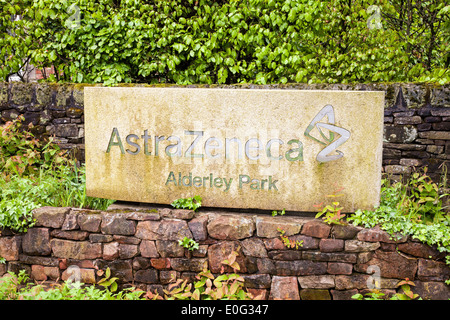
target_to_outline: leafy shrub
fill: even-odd
[[[31,122],[28,128],[24,128],[22,122],[25,118],[21,114],[17,119],[8,122],[0,127],[0,173],[4,178],[11,174],[15,174],[19,176],[26,175],[34,175],[38,173],[39,168],[44,169],[51,169],[57,166],[67,163],[67,158],[63,157],[63,153],[57,145],[52,143],[52,138],[46,141],[35,138],[33,134],[26,130],[31,128]]]
[[[32,216],[32,210],[41,206],[70,207],[79,207],[104,210],[115,201],[104,199],[87,197],[85,183],[85,166],[78,167],[56,144],[53,144],[51,139],[46,141],[38,139],[24,129],[22,124],[23,116],[0,127],[0,228],[7,228],[20,232],[26,232],[28,228],[33,226],[35,222]]]
[[[236,1],[198,0],[173,1],[115,0],[76,0],[72,1],[36,0],[13,0],[0,2],[0,45],[4,68],[0,68],[0,78],[6,79],[13,73],[23,69],[23,61],[27,61],[39,68],[55,66],[57,71],[49,80],[94,83],[175,83],[180,84],[203,83],[256,83],[260,84],[298,82],[330,83],[408,81],[421,81],[448,82],[449,6],[440,0],[426,1],[355,1],[333,0],[320,1],[300,0],[258,0]],[[374,17],[380,19],[381,28],[377,29],[367,27]],[[11,21],[11,14],[21,15],[22,19]],[[378,5],[379,12],[369,10],[370,5]],[[407,4],[410,9],[407,16],[403,7]]]
[[[442,206],[441,195],[434,189],[439,187],[430,180],[425,171],[422,175],[414,173],[406,184],[399,182],[391,185],[388,179],[383,179],[382,184],[380,205],[372,211],[370,210],[357,210],[354,214],[347,218],[347,221],[351,221],[354,225],[361,225],[368,228],[374,227],[378,225],[384,230],[393,235],[397,233],[408,235],[430,245],[436,245],[439,252],[450,252],[450,212],[446,212]],[[446,257],[447,264],[450,264],[450,253]]]

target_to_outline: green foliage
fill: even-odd
[[[285,215],[285,210],[284,207],[282,211],[273,210],[271,214],[273,216],[281,215]]]
[[[104,210],[115,201],[104,199],[87,197],[85,186],[85,166],[78,167],[51,140],[45,141],[37,139],[30,133],[24,130],[22,124],[23,118],[19,118],[0,127],[0,228],[8,228],[20,232],[26,232],[28,228],[33,226],[35,222],[32,216],[32,210],[42,206],[79,207]]]
[[[197,275],[198,280],[193,283],[187,283],[187,280],[178,279],[175,283],[169,285],[169,290],[165,290],[166,298],[168,300],[247,300],[251,300],[252,296],[244,290],[244,279],[240,276],[236,274],[224,274],[220,275],[215,278],[211,271],[205,270]]]
[[[184,239],[178,241],[178,244],[183,247],[191,251],[199,249],[199,243],[198,243],[194,240],[187,237],[182,238]]]
[[[93,83],[166,83],[189,84],[257,83],[261,84],[294,82],[329,83],[407,81],[424,81],[448,83],[449,9],[441,0],[421,1],[408,1],[412,10],[407,16],[401,5],[404,1],[285,0],[218,1],[214,0],[155,1],[133,0],[118,1],[110,0],[75,0],[70,2],[59,0],[0,0],[0,57],[4,57],[0,73],[0,79],[6,79],[11,74],[20,70],[26,60],[39,68],[55,66],[58,72],[48,80]],[[367,27],[379,11],[368,10],[371,5],[379,5],[381,29]],[[11,21],[11,14],[21,15],[21,20]]]
[[[111,271],[109,267],[106,269],[105,276],[105,277],[100,280],[97,284],[102,286],[105,288],[109,288],[111,292],[113,292],[117,291],[118,285],[116,281],[119,278],[115,277],[111,277]]]
[[[443,210],[441,201],[441,197],[435,188],[436,186],[428,177],[425,172],[422,175],[414,173],[406,184],[399,182],[391,185],[387,179],[383,179],[382,184],[380,205],[372,211],[366,210],[358,210],[351,216],[346,219],[356,225],[361,225],[368,228],[374,227],[378,225],[384,230],[393,235],[398,233],[408,235],[430,245],[436,245],[439,252],[450,252],[450,213]],[[450,264],[450,254],[446,258],[448,264]]]
[[[40,285],[35,285],[30,282],[25,270],[20,270],[18,276],[11,272],[7,275],[0,278],[0,300],[136,300],[143,299],[142,295],[145,291],[136,290],[133,288],[128,288],[116,293],[112,293],[116,290],[110,290],[109,284],[103,283],[104,289],[100,289],[93,285],[87,286],[79,282],[66,281],[62,284],[54,284],[50,289]]]
[[[207,269],[205,264],[203,271],[196,276],[197,281],[189,284],[187,280],[178,279],[168,287],[168,290],[164,290],[166,300],[171,300],[243,300],[260,299],[260,296],[254,297],[244,289],[244,279],[236,273],[240,268],[236,260],[237,256],[239,255],[237,251],[233,251],[221,264],[233,267],[234,273],[230,274],[223,274],[223,267],[222,270],[222,274],[216,277]]]
[[[277,230],[280,234],[280,238],[282,241],[285,247],[289,248],[290,249],[298,249],[298,248],[303,246],[303,240],[299,241],[300,240],[293,240],[289,239],[289,237],[284,234],[287,232],[279,227],[278,226]]]
[[[388,299],[390,300],[422,300],[417,293],[415,295],[411,289],[411,286],[415,286],[415,284],[407,278],[401,281],[397,285],[397,287],[401,287],[401,292],[398,292]],[[352,296],[352,299],[359,300],[385,300],[387,299],[386,295],[378,290],[374,290],[373,292],[370,292],[363,295],[359,293]]]
[[[187,209],[195,211],[200,207],[201,207],[201,203],[202,199],[200,196],[197,195],[191,198],[182,198],[174,200],[171,204],[172,206],[176,208]]]
[[[8,122],[0,127],[0,172],[1,176],[6,177],[9,175],[14,174],[19,176],[36,174],[39,168],[46,169],[50,169],[54,167],[66,164],[67,160],[64,156],[60,149],[56,144],[52,144],[52,140],[44,141],[36,139],[33,134],[26,130],[33,128],[31,123],[28,128],[24,128],[22,122],[25,118],[21,114],[17,119]]]
[[[338,225],[346,224],[342,220],[345,216],[345,214],[342,214],[341,211],[344,207],[340,207],[338,201],[332,201],[332,203],[324,206],[324,202],[313,206],[318,208],[319,212],[316,214],[315,218],[319,218],[324,215],[323,219],[326,223],[331,224],[340,224]],[[325,197],[334,199],[343,196],[343,194],[336,194],[341,191],[342,191],[342,187],[332,194]]]

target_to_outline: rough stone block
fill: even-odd
[[[347,225],[334,225],[332,228],[331,234],[333,238],[340,239],[353,239],[356,235],[362,228],[349,224]]]
[[[299,276],[298,279],[301,288],[320,289],[327,289],[334,288],[335,286],[335,275],[312,275],[310,276]]]
[[[74,211],[72,211],[68,213],[67,214],[63,224],[61,228],[61,230],[65,231],[70,230],[75,230],[79,228],[79,226],[77,220],[78,216],[78,212]]]
[[[274,250],[269,252],[268,257],[274,260],[280,260],[287,261],[300,260],[302,256],[302,252],[301,251],[287,250]]]
[[[193,236],[196,241],[206,240],[208,236],[207,227],[208,220],[208,216],[207,215],[203,215],[195,218],[188,222],[188,226]]]
[[[208,249],[208,259],[209,265],[211,272],[215,273],[219,273],[222,269],[226,272],[233,272],[232,268],[228,266],[223,265],[222,262],[227,259],[228,259],[232,252],[237,252],[238,256],[236,257],[236,261],[240,268],[240,273],[245,273],[247,270],[245,263],[244,258],[240,244],[238,241],[223,241],[216,244],[211,245]]]
[[[220,215],[207,224],[207,228],[209,235],[213,238],[224,240],[237,240],[247,238],[252,236],[255,229],[255,225],[252,218],[242,216],[238,216]]]
[[[141,282],[150,284],[154,284],[158,283],[159,280],[158,271],[153,269],[148,269],[144,270],[137,270],[134,276],[134,280],[137,282]]]
[[[57,238],[61,238],[71,240],[77,240],[79,241],[88,239],[89,235],[89,232],[85,231],[75,230],[65,231],[57,229],[51,231],[51,236]]]
[[[379,248],[381,243],[377,242],[369,242],[357,240],[346,240],[345,243],[345,251],[348,252],[362,252],[373,251]]]
[[[343,251],[344,247],[344,240],[340,239],[321,239],[319,244],[319,248],[321,252],[336,252]]]
[[[338,290],[365,289],[368,287],[368,282],[371,276],[362,274],[355,274],[351,275],[336,275],[335,280],[335,289]]]
[[[106,260],[102,260],[98,259],[100,260],[96,260],[97,267],[102,270],[105,270],[109,267],[113,276],[119,278],[118,282],[132,282],[133,280],[132,259],[122,260],[119,259],[110,261]]]
[[[119,258],[122,259],[129,259],[134,257],[138,255],[139,253],[138,245],[134,244],[127,244],[119,243]]]
[[[126,214],[114,213],[102,213],[101,229],[102,233],[108,234],[121,235],[134,235],[136,231],[136,222],[132,220],[127,220]]]
[[[350,275],[352,274],[353,264],[345,263],[333,262],[329,262],[328,264],[327,273],[329,274],[336,275],[340,274],[341,275]]]
[[[257,238],[250,238],[242,241],[241,242],[243,251],[245,255],[245,256],[249,256],[262,258],[266,258],[267,256],[267,251],[263,241],[261,239]]]
[[[154,241],[144,240],[142,240],[139,246],[139,250],[141,254],[142,257],[151,258],[155,258],[159,257],[158,250],[157,252],[156,246]]]
[[[269,300],[300,300],[299,290],[296,277],[287,277],[273,276],[272,281],[270,293]]]
[[[301,258],[314,261],[341,262],[348,263],[356,263],[357,261],[357,256],[355,253],[339,252],[335,252],[329,253],[313,251],[304,251]]]
[[[118,258],[119,256],[119,243],[115,242],[110,242],[112,243],[107,243],[103,244],[103,259],[108,260],[114,260]]]
[[[409,278],[410,280],[414,280],[418,266],[417,259],[411,258],[407,258],[403,256],[396,252],[390,252],[376,251],[371,260],[366,263],[362,264],[358,264],[354,266],[355,271],[360,272],[367,272],[368,267],[371,265],[375,265],[379,267],[381,273],[381,277],[387,278],[391,278],[402,279]]]
[[[91,243],[87,241],[74,241],[58,239],[52,239],[50,242],[52,250],[54,256],[61,258],[86,259],[94,259],[102,257],[102,243]]]
[[[30,104],[32,101],[33,94],[33,90],[31,88],[31,84],[27,83],[15,83],[11,88],[11,96],[10,98],[13,103],[17,105],[21,105]]]
[[[83,213],[85,212],[79,214],[77,218],[77,221],[80,228],[82,230],[90,232],[100,232],[100,226],[102,218],[101,214],[95,213]]]
[[[178,271],[183,271],[202,272],[205,267],[207,268],[208,259],[204,258],[194,258],[190,259],[186,258],[171,258],[170,260],[170,264],[172,269]]]
[[[30,228],[24,235],[22,239],[22,249],[25,254],[30,255],[38,255],[45,256],[51,254],[50,239],[50,234],[49,229],[45,228]]]
[[[183,257],[184,255],[185,249],[181,246],[178,243],[178,241],[166,240],[158,240],[157,239],[156,244],[157,251],[161,257]]]
[[[322,222],[315,220],[305,223],[302,229],[301,234],[318,238],[327,238],[330,233],[332,227]]]
[[[55,228],[61,228],[65,220],[66,215],[70,212],[70,208],[60,207],[53,207],[45,206],[43,207],[37,208],[33,210],[33,216],[36,220],[35,226],[39,226]]]
[[[420,132],[419,135],[420,138],[435,140],[450,140],[450,131],[427,131],[425,132]]]
[[[62,273],[61,280],[65,281],[69,279],[69,278],[75,281],[79,281],[86,284],[95,284],[96,282],[95,270],[94,269],[90,269],[82,268],[74,269],[68,268],[70,269],[67,269]]]
[[[443,282],[432,282],[434,281],[429,282],[415,281],[415,287],[413,288],[413,292],[419,295],[422,299],[427,300],[446,300],[450,299],[450,287]]]
[[[254,274],[250,275],[243,275],[244,281],[245,279],[245,284],[244,284],[246,288],[266,289],[270,289],[271,282],[271,278],[269,274]]]
[[[327,270],[327,262],[320,262],[304,260],[300,260],[298,261],[274,261],[275,264],[277,275],[286,276],[291,276],[316,275],[325,274]]]
[[[365,229],[360,231],[357,236],[357,239],[363,241],[374,242],[397,243],[402,243],[407,241],[407,237],[405,236],[398,235],[390,236],[387,232],[382,230],[378,227],[374,227],[376,228]]]
[[[397,246],[398,250],[405,253],[416,257],[428,259],[429,258],[435,259],[439,257],[441,257],[446,254],[444,253],[439,252],[436,248],[430,246],[419,242],[405,242],[407,243],[402,243]]]
[[[278,228],[279,228],[285,231],[285,235],[288,236],[293,235],[299,233],[301,229],[304,222],[303,220],[295,219],[291,219],[287,217],[277,217],[277,220],[272,217],[256,217],[256,227],[257,233],[256,231],[258,237],[271,238],[276,237],[280,235]],[[280,220],[279,218],[284,218]]]
[[[22,240],[20,236],[14,236],[12,237],[0,237],[0,257],[2,257],[7,261],[14,261],[19,260],[19,255],[21,243]]]
[[[179,240],[185,237],[192,238],[192,234],[190,230],[186,221],[177,219],[168,219],[160,221],[139,221],[137,225],[136,232],[135,236],[140,239],[153,240]]]
[[[329,291],[328,290],[320,289],[301,289],[300,292],[300,299],[303,300],[331,300],[331,296]]]
[[[297,249],[302,250],[306,250],[315,249],[319,248],[319,243],[320,239],[304,235],[295,235],[293,236],[288,237],[288,241],[292,241],[294,242],[298,241],[302,242],[302,246],[301,246]],[[263,239],[264,244],[267,250],[284,250],[287,248],[286,247],[280,237],[276,238]]]
[[[171,267],[171,259],[167,258],[153,258],[149,260],[152,267],[158,270],[170,269]],[[142,267],[141,269],[143,269]]]
[[[435,281],[441,281],[448,280],[450,276],[450,267],[443,262],[425,259],[418,259],[418,270],[417,275],[420,280]]]
[[[416,127],[412,125],[390,125],[386,124],[384,127],[384,138],[387,142],[396,143],[409,143],[414,141],[418,136],[418,132]]]
[[[57,124],[55,127],[55,135],[59,137],[70,137],[68,138],[74,137],[74,138],[78,137],[78,126],[75,124]]]

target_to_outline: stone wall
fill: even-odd
[[[141,289],[161,292],[169,283],[173,277],[193,280],[205,265],[216,275],[221,274],[222,262],[233,250],[239,253],[237,259],[247,290],[257,295],[262,294],[265,299],[338,300],[350,300],[353,294],[367,292],[373,271],[378,271],[380,276],[380,290],[387,294],[395,294],[399,280],[408,278],[416,283],[413,291],[425,299],[450,299],[450,287],[443,282],[450,277],[450,268],[444,263],[444,255],[433,248],[404,236],[394,241],[384,231],[351,226],[331,226],[313,218],[294,216],[281,216],[273,217],[268,215],[212,211],[204,209],[197,213],[192,211],[167,208],[156,208],[114,204],[107,212],[67,208],[42,207],[33,211],[38,223],[25,234],[14,234],[7,230],[3,230],[0,237],[0,255],[6,259],[6,264],[0,264],[0,276],[7,271],[27,270],[34,280],[51,282],[68,279],[75,272],[71,266],[76,266],[83,283],[93,283],[99,280],[98,270],[110,267],[113,276],[118,277],[122,287],[132,285]],[[177,244],[184,237],[193,238],[200,244],[198,250],[190,251]],[[282,229],[291,241],[304,241],[300,248],[287,248],[281,240],[278,228]],[[232,272],[227,266],[224,272]]]
[[[450,160],[450,85],[441,86],[421,84],[412,84],[394,83],[392,84],[316,84],[262,85],[242,85],[188,86],[192,87],[211,87],[245,89],[272,89],[325,90],[381,90],[386,92],[385,117],[385,138],[383,158],[383,171],[396,176],[409,173],[416,168],[428,166],[430,175],[437,181],[444,170],[444,164]],[[0,125],[4,122],[15,118],[20,114],[24,115],[26,123],[31,123],[35,126],[33,130],[35,134],[53,135],[62,148],[72,150],[79,160],[84,161],[84,121],[83,114],[84,104],[83,91],[84,85],[69,84],[21,83],[0,83]]]

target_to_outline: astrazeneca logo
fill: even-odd
[[[348,130],[335,126],[335,117],[334,110],[332,105],[326,105],[313,119],[306,129],[304,135],[327,147],[320,151],[316,158],[317,162],[326,162],[336,160],[344,156],[343,152],[337,150],[338,147],[347,141],[350,137],[350,133]],[[319,132],[322,139],[318,139],[310,134],[315,131]],[[319,122],[327,116],[329,123],[325,123]],[[321,129],[327,129],[329,132],[329,136],[326,136]],[[341,135],[335,140],[335,133]],[[338,154],[329,154],[335,151]]]

